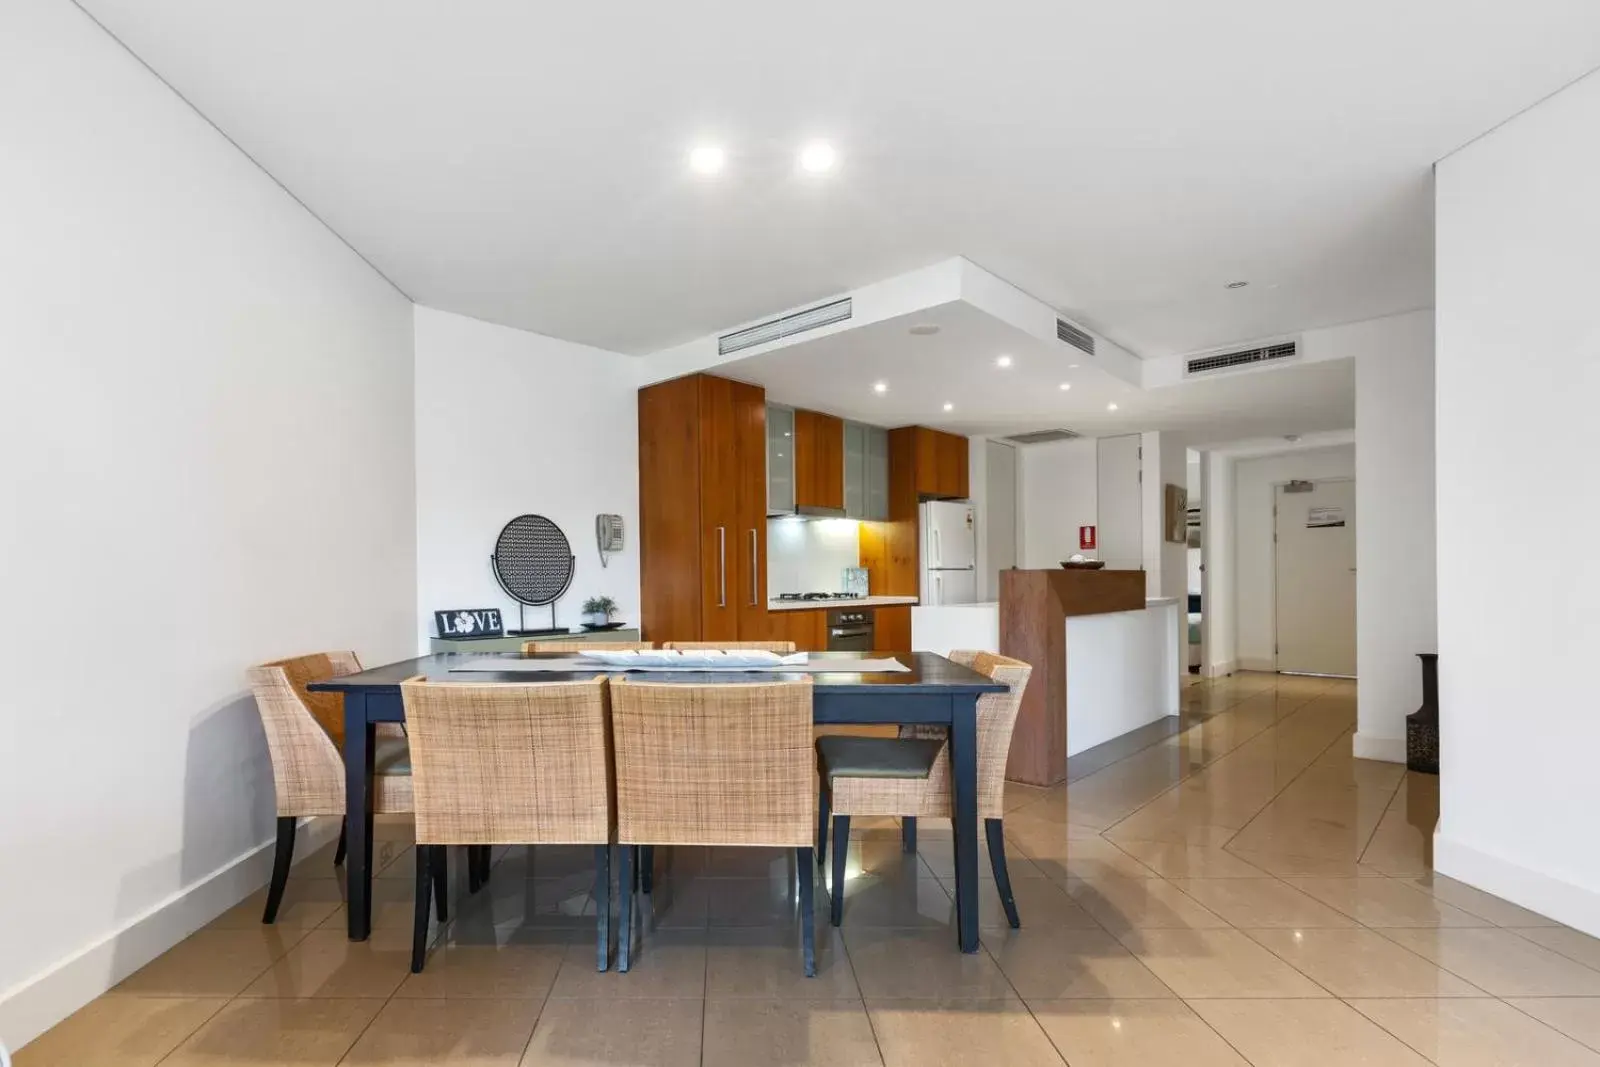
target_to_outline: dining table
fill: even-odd
[[[697,684],[743,683],[810,678],[813,683],[813,720],[816,725],[935,725],[947,727],[952,779],[956,922],[960,951],[972,954],[979,949],[979,835],[977,811],[977,702],[984,693],[1003,692],[1007,686],[945,657],[925,651],[904,652],[809,652],[805,671],[626,671],[629,680]],[[521,685],[580,680],[621,674],[615,667],[562,664],[574,669],[529,671],[534,664],[507,664],[510,669],[496,670],[480,654],[444,653],[413,658],[309,684],[310,691],[343,693],[345,728],[343,755],[346,775],[347,889],[347,930],[350,941],[366,941],[371,931],[373,829],[372,796],[376,724],[405,722],[401,683],[420,676],[430,680]],[[846,668],[867,658],[896,660],[905,670],[872,672],[818,670],[833,658]],[[528,654],[500,658],[572,660],[573,652]]]

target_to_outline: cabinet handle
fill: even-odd
[[[718,608],[726,607],[726,531],[724,526],[717,527],[719,546],[718,579],[719,583],[718,602]]]
[[[758,545],[757,530],[753,528],[749,531],[750,537],[750,598],[749,605],[753,607],[758,605]]]

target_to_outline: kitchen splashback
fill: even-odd
[[[785,592],[843,591],[843,568],[859,566],[859,523],[852,519],[802,519],[794,516],[768,519],[767,562],[769,599]]]

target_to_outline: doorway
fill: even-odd
[[[1276,669],[1281,673],[1352,677],[1356,674],[1356,532],[1355,483],[1351,479],[1293,483],[1277,486],[1274,500]]]

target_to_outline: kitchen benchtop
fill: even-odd
[[[917,596],[866,596],[852,599],[799,601],[770,599],[768,605],[770,611],[823,610],[915,605],[920,601]]]

